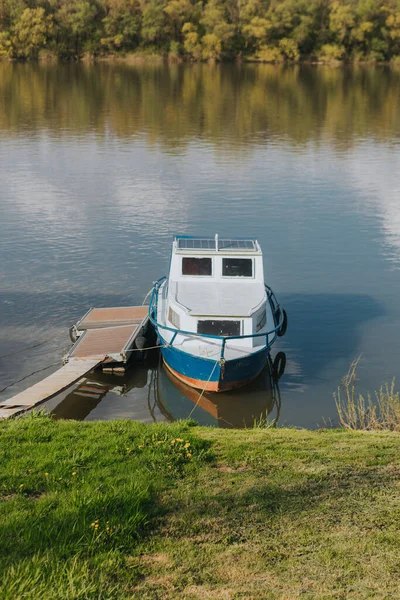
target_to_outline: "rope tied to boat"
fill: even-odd
[[[144,352],[148,350],[159,349],[168,347],[171,345],[166,343],[167,344],[162,345],[158,345],[149,347],[144,347],[143,349],[137,348],[133,348],[129,350],[126,351],[126,354],[133,352]]]
[[[191,411],[187,418],[189,419],[198,405],[206,390],[207,386],[210,381],[213,374],[217,365],[221,364],[221,360],[216,360],[213,368],[207,381],[205,386],[201,392],[195,405]]]

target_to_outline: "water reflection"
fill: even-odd
[[[145,135],[148,144],[161,143],[165,148],[183,147],[195,138],[225,146],[228,139],[230,149],[240,146],[244,148],[270,140],[285,138],[295,144],[327,138],[347,149],[352,143],[352,136],[363,138],[371,135],[380,140],[398,138],[400,131],[398,108],[400,89],[400,71],[381,66],[371,67],[338,68],[302,66],[248,65],[109,65],[25,65],[0,63],[0,131],[16,134],[47,131],[58,136],[82,135],[88,132],[107,138],[111,134],[122,139]]]
[[[274,364],[270,358],[261,375],[243,390],[235,390],[218,394],[204,393],[185,385],[174,377],[163,365],[159,357],[154,355],[143,364],[136,364],[124,375],[106,374],[98,370],[82,381],[60,401],[53,400],[53,408],[49,407],[54,418],[83,420],[87,419],[128,418],[136,419],[139,411],[142,415],[142,420],[158,422],[192,418],[202,425],[226,428],[239,428],[276,424],[279,418],[281,402],[278,379],[284,372],[285,356],[282,352]],[[143,419],[143,411],[147,411],[147,418]],[[110,403],[114,408],[110,414]]]

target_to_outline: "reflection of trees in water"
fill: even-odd
[[[46,128],[60,136],[90,131],[102,135],[109,132],[121,138],[144,133],[148,143],[160,143],[169,147],[177,147],[199,137],[218,145],[251,145],[276,136],[285,137],[292,143],[304,143],[310,140],[326,139],[346,145],[352,134],[359,136],[373,135],[380,139],[399,137],[398,105],[400,94],[400,72],[386,67],[331,68],[327,67],[260,65],[110,65],[45,65],[0,63],[0,131],[20,133],[21,127],[31,131]]]

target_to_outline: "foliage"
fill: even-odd
[[[8,31],[0,31],[0,53],[10,58],[25,59],[30,59],[37,58],[40,50],[45,47],[46,43],[52,32],[52,15],[46,16],[45,8],[40,7],[36,8],[26,8],[15,20],[13,24]]]
[[[102,49],[109,52],[128,51],[133,49],[139,44],[142,15],[139,3],[134,0],[118,0],[110,3],[107,7],[106,14],[102,21],[103,35],[101,38]]]
[[[400,0],[208,0],[202,2],[192,0],[28,0],[0,0],[0,55],[15,59],[35,59],[44,48],[51,49],[59,58],[78,59],[85,54],[94,55],[135,51],[145,53],[156,48],[160,54],[169,51],[172,56],[183,53],[193,60],[218,60],[238,57],[269,62],[295,62],[301,59],[319,60],[323,62],[352,61],[379,61],[395,59],[400,55]]]
[[[359,358],[351,364],[347,374],[343,379],[342,384],[335,395],[336,405],[338,412],[340,423],[345,429],[354,430],[385,430],[400,431],[400,399],[399,392],[395,392],[394,381],[389,385],[382,386],[379,390],[375,392],[374,400],[369,393],[365,396],[356,392],[356,374]]]
[[[320,52],[318,54],[318,58],[320,62],[325,62],[330,63],[334,62],[339,61],[344,57],[345,51],[344,47],[337,44],[324,44],[321,48]]]

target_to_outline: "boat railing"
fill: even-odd
[[[191,337],[212,339],[221,341],[220,361],[224,359],[225,350],[227,341],[241,339],[258,338],[265,337],[265,349],[272,346],[283,323],[284,315],[276,298],[272,290],[269,286],[265,285],[267,296],[272,308],[272,311],[275,324],[274,328],[266,332],[231,336],[225,336],[200,333],[191,331],[187,331],[167,326],[157,321],[158,301],[158,293],[160,288],[166,277],[164,276],[155,282],[153,288],[149,304],[149,318],[151,322],[156,328],[174,333],[168,345],[172,346],[178,334]],[[268,339],[271,334],[275,334],[271,341]]]

